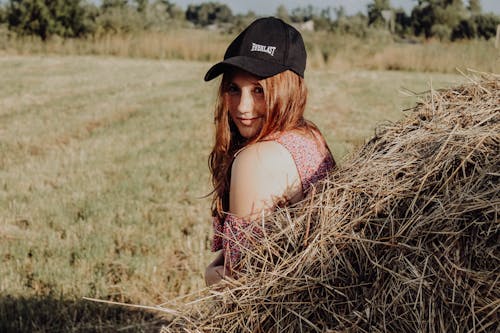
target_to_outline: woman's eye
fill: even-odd
[[[239,92],[239,90],[237,86],[233,84],[230,84],[227,89],[227,91],[231,94],[233,94]]]
[[[263,88],[261,87],[255,87],[254,90],[255,93],[259,94],[263,94],[264,92]]]

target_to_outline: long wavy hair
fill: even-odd
[[[246,145],[265,140],[267,136],[277,132],[296,130],[309,134],[318,139],[319,130],[313,123],[307,120],[303,116],[307,100],[307,89],[304,79],[295,73],[289,70],[259,81],[264,91],[264,97],[266,104],[266,108],[264,116],[264,125],[260,131],[254,138],[246,139],[240,135],[236,126],[229,115],[227,92],[229,84],[234,72],[229,71],[224,74],[218,92],[214,118],[215,128],[215,143],[209,157],[209,166],[211,173],[213,186],[212,215],[221,219],[229,209],[229,191],[231,172],[231,168],[235,153]]]

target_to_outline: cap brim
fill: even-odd
[[[232,67],[238,68],[260,77],[266,78],[277,74],[289,69],[289,68],[280,64],[249,57],[245,56],[235,56],[227,59],[212,66],[207,72],[204,78],[205,81],[209,81],[215,78],[221,74],[225,72]]]

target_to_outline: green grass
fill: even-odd
[[[204,287],[203,272],[212,255],[209,251],[211,232],[208,195],[210,187],[207,159],[212,143],[212,112],[216,83],[203,83],[202,78],[210,64],[202,62],[170,61],[83,56],[6,56],[0,59],[0,192],[0,331],[42,332],[67,331],[146,331],[156,324],[151,314],[89,302],[81,298],[88,297],[149,305],[158,304]],[[310,92],[308,115],[322,130],[338,161],[372,135],[378,123],[400,119],[403,109],[415,104],[416,96],[405,96],[400,92],[406,89],[419,92],[434,88],[454,85],[466,79],[457,74],[424,74],[412,72],[322,69],[306,71],[306,78]]]

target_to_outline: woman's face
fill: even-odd
[[[228,84],[226,97],[229,109],[230,117],[238,129],[241,136],[247,139],[250,139],[258,135],[264,124],[266,109],[266,104],[263,89],[259,82],[259,78],[244,71],[236,71],[232,74]]]

